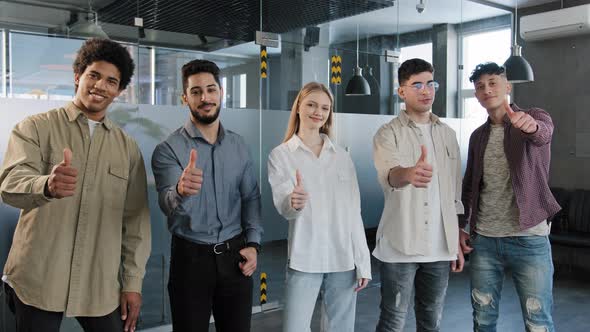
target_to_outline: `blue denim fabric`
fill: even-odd
[[[547,236],[502,237],[498,238],[487,237],[476,234],[472,241],[473,250],[470,260],[471,288],[471,300],[473,308],[474,331],[482,332],[495,331],[499,314],[499,307],[505,272],[505,268],[511,270],[513,280],[520,302],[526,332],[554,332],[552,313],[553,300],[552,295],[554,266],[553,268],[550,243]]]
[[[439,331],[445,297],[449,279],[450,265],[448,261],[426,263],[380,263],[381,277],[381,312],[376,332],[394,332],[403,331],[409,306],[411,302],[412,295],[415,294],[414,305],[416,320],[417,331]]]
[[[355,270],[330,273],[308,273],[298,271],[288,268],[286,283],[286,295],[283,322],[283,332],[299,332],[310,331],[311,320],[318,295],[321,290],[322,302],[321,313],[322,331],[331,332],[354,332],[356,304],[356,294],[354,290],[356,283],[356,275]]]

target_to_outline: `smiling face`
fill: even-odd
[[[300,122],[300,128],[317,130],[319,132],[322,127],[327,121],[331,112],[331,101],[329,96],[324,91],[315,91],[310,93],[301,100],[299,104],[298,114]]]
[[[475,95],[479,103],[489,112],[493,111],[502,107],[504,101],[511,90],[511,85],[503,75],[491,74],[483,74],[474,82],[475,90]]]
[[[188,105],[194,120],[204,124],[211,124],[217,120],[220,112],[221,104],[221,98],[223,91],[211,73],[205,72],[198,73],[188,77],[186,89],[183,95],[183,100]]]
[[[79,108],[91,119],[98,122],[104,118],[107,108],[112,102],[121,92],[119,89],[121,76],[120,72],[115,65],[105,61],[96,61],[87,66],[82,74],[75,74],[76,94],[74,100],[74,104]]]
[[[431,110],[435,97],[435,90],[434,86],[433,73],[426,71],[417,74],[411,75],[407,81],[402,83],[398,90],[399,96],[404,100],[406,107],[406,111],[412,113],[412,112],[419,113],[429,112]]]

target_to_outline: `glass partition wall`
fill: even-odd
[[[181,66],[194,58],[207,59],[220,65],[223,93],[221,119],[223,126],[245,137],[258,174],[262,199],[263,247],[254,281],[254,313],[282,306],[287,252],[288,224],[275,210],[267,177],[267,157],[271,150],[282,142],[292,104],[298,91],[305,83],[316,81],[327,85],[334,95],[335,126],[334,141],[349,151],[355,164],[361,192],[362,214],[370,245],[380,218],[383,200],[372,162],[372,137],[378,128],[405,109],[397,93],[397,69],[402,61],[415,57],[424,58],[435,65],[435,78],[440,84],[433,110],[456,130],[465,160],[468,136],[485,116],[472,97],[471,87],[464,81],[474,64],[485,60],[503,62],[509,53],[510,17],[506,11],[467,0],[430,1],[423,12],[417,12],[415,0],[280,1],[268,0],[235,2],[234,7],[221,2],[211,8],[174,0],[165,6],[149,1],[100,1],[88,2],[80,0],[68,5],[50,2],[38,7],[26,1],[6,2],[15,9],[27,8],[37,18],[9,18],[0,14],[0,38],[2,50],[0,100],[1,107],[0,154],[3,159],[10,128],[26,116],[60,106],[74,96],[72,66],[76,51],[88,35],[102,32],[127,45],[136,64],[135,74],[130,85],[111,107],[110,116],[138,141],[147,168],[152,230],[152,250],[143,287],[143,303],[140,328],[171,324],[167,288],[170,253],[170,237],[165,218],[159,209],[150,160],[155,146],[186,121],[189,112],[181,100],[182,90]],[[19,211],[2,204],[0,230],[0,264],[4,264]],[[345,92],[357,64],[370,88],[370,95],[347,96]],[[273,32],[279,37],[276,47],[267,46],[264,52],[255,42],[255,31]],[[2,298],[0,302],[0,330],[12,331],[14,324]],[[75,320],[66,318],[61,331],[81,331]],[[261,302],[260,277],[263,272],[266,280],[265,301]],[[378,272],[372,274],[378,283]]]

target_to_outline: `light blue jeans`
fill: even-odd
[[[407,314],[414,294],[414,307],[416,319],[416,329],[421,332],[439,331],[450,270],[450,261],[445,261],[424,263],[380,263],[381,281],[381,312],[376,330],[378,332],[400,332],[404,330]]]
[[[355,270],[331,273],[305,273],[288,268],[287,273],[285,303],[283,322],[283,332],[301,332],[310,331],[310,325],[317,298],[321,291],[322,302],[321,313],[321,331],[334,332],[354,332],[356,304],[356,294],[354,290],[356,283],[356,275]]]
[[[471,290],[471,300],[473,308],[474,331],[483,332],[496,331],[503,282],[506,268],[511,269],[513,280],[520,302],[526,332],[554,332],[552,313],[553,300],[552,295],[554,269],[552,259],[550,243],[546,236],[507,237],[495,238],[476,235],[472,240],[473,251],[470,258]]]

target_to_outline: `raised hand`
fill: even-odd
[[[72,152],[69,148],[63,149],[63,159],[61,163],[53,167],[47,183],[47,190],[50,196],[58,199],[75,195],[76,190],[77,176],[77,169],[71,166]]]
[[[426,188],[430,182],[432,177],[432,173],[433,169],[431,165],[427,163],[426,159],[427,157],[427,150],[425,146],[421,144],[421,155],[418,161],[415,166],[407,169],[407,181],[414,186],[418,188]]]
[[[524,112],[514,112],[511,108],[507,100],[505,100],[503,105],[510,120],[512,124],[515,128],[519,129],[525,133],[531,134],[536,132],[538,128],[538,125],[535,119],[528,114]]]
[[[296,185],[290,197],[291,201],[291,206],[296,210],[300,210],[304,208],[307,200],[308,199],[308,195],[304,188],[303,183],[302,177],[298,169],[296,171]]]
[[[196,149],[191,149],[190,157],[189,162],[182,174],[178,182],[177,186],[177,190],[180,195],[185,197],[198,194],[201,188],[203,179],[203,174],[202,170],[196,167],[196,164],[198,156]]]

